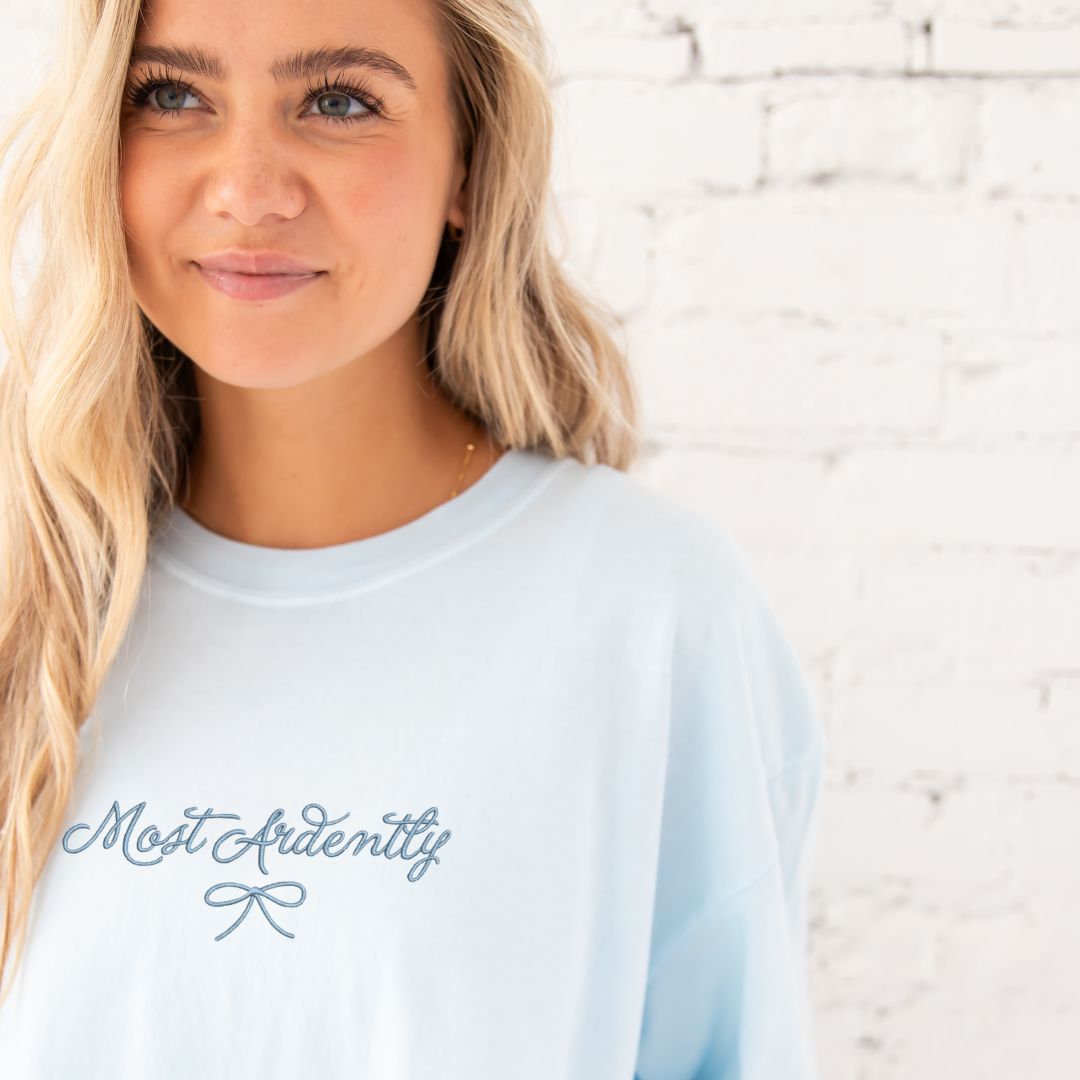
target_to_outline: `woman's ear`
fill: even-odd
[[[463,162],[458,161],[455,171],[452,188],[454,192],[447,213],[447,221],[450,227],[451,234],[456,236],[465,229],[466,225],[465,211],[467,175],[467,169]]]

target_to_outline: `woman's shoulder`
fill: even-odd
[[[762,761],[771,777],[794,761],[817,762],[823,754],[824,734],[802,661],[751,559],[727,524],[659,489],[640,476],[603,465],[575,466],[574,510],[568,517],[568,527],[582,532],[597,555],[591,564],[605,584],[607,600],[618,594],[620,612],[643,603],[650,615],[667,618],[672,629],[673,673],[681,701],[688,702],[680,722],[687,725],[716,723],[719,716],[744,717],[756,732]],[[699,740],[687,737],[686,746],[697,746]]]
[[[582,463],[576,460],[568,467],[562,507],[569,527],[578,530],[608,563],[613,563],[621,574],[637,574],[651,580],[660,575],[670,587],[692,602],[696,598],[710,607],[725,599],[734,603],[740,594],[755,584],[749,558],[735,537],[734,528],[714,514],[692,506],[673,493],[660,489],[643,470],[627,471],[602,463]]]

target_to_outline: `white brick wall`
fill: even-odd
[[[723,522],[748,551],[804,660],[831,736],[832,754],[811,906],[811,980],[823,1076],[831,1080],[1076,1080],[1080,1061],[1080,649],[1080,1],[1008,3],[998,0],[537,0],[560,60],[559,196],[577,242],[571,261],[621,313],[644,394],[651,449],[638,474]]]

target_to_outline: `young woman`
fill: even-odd
[[[803,960],[806,894],[826,740],[798,662],[741,553],[722,527],[646,489],[627,472],[640,443],[630,372],[603,313],[568,282],[545,240],[552,118],[544,37],[527,0],[265,0],[224,4],[210,0],[68,0],[57,66],[0,147],[12,162],[2,207],[4,366],[1,379],[0,882],[4,902],[0,1066],[5,1080],[232,1077],[515,1080],[802,1080],[816,1075]],[[11,269],[22,227],[38,215],[41,266],[18,302]]]

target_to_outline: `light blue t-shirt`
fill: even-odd
[[[805,903],[827,744],[803,675],[744,558],[723,529],[613,468],[512,449],[464,492],[404,526],[363,540],[317,549],[276,549],[240,543],[211,531],[177,508],[154,541],[138,613],[85,728],[75,794],[34,899],[26,952],[0,1016],[0,1072],[6,1080],[648,1080],[817,1080],[805,975]]]

